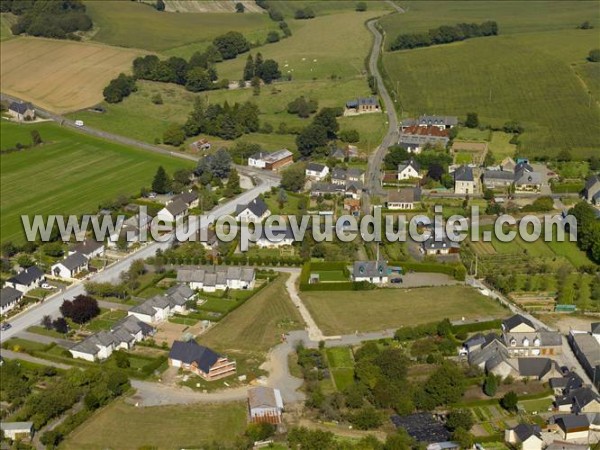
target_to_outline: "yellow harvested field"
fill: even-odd
[[[228,0],[214,0],[210,1],[202,0],[165,0],[165,11],[170,12],[197,13],[216,13],[227,12],[236,13],[235,6],[237,2],[233,2]],[[246,13],[263,13],[266,12],[253,1],[247,0],[243,0],[239,2],[244,5]]]
[[[43,108],[60,113],[68,112],[95,105],[103,100],[102,91],[109,81],[121,72],[130,73],[133,59],[143,53],[137,50],[112,47],[100,44],[23,37],[1,42],[0,48],[0,75],[2,92],[30,101]]]

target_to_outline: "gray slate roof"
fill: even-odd
[[[542,378],[545,375],[552,370],[553,366],[558,371],[558,366],[556,362],[548,358],[538,358],[532,357],[530,358],[518,358],[518,371],[521,376]]]
[[[81,267],[87,265],[88,260],[82,253],[76,252],[66,257],[64,260],[57,262],[71,271]]]
[[[521,442],[522,442],[528,439],[532,436],[535,436],[541,439],[541,430],[538,425],[522,424],[518,424],[513,430]]]
[[[198,200],[198,195],[196,191],[192,190],[190,190],[177,195],[173,197],[173,201],[179,200],[183,202],[187,205],[188,205],[197,200]]]
[[[165,208],[174,216],[177,216],[187,211],[188,207],[188,206],[185,202],[180,199],[174,199],[173,201],[168,204]]]
[[[555,422],[559,425],[560,428],[566,431],[581,428],[585,429],[589,427],[589,421],[586,415],[580,415],[570,414],[556,418]]]
[[[459,167],[454,171],[454,180],[457,181],[474,181],[474,178],[472,168],[471,168],[467,166],[463,165]]]
[[[9,111],[10,110],[14,111],[20,114],[24,114],[29,108],[29,110],[33,109],[33,107],[31,103],[25,102],[12,102],[9,107]]]
[[[80,253],[84,255],[90,254],[96,251],[104,246],[104,242],[100,242],[90,239],[89,239],[77,244],[72,247],[72,251]]]
[[[267,387],[263,386],[259,386],[248,390],[248,400],[250,408],[275,408],[279,407],[274,389]]]
[[[20,291],[11,287],[5,287],[0,290],[0,306],[4,308],[5,307],[21,299],[23,295]]]
[[[1,422],[0,425],[0,429],[4,431],[6,431],[31,430],[33,426],[33,422]]]
[[[388,270],[387,263],[382,260],[378,261],[355,261],[353,267],[353,277],[379,277],[388,275]]]
[[[484,173],[484,180],[489,180],[514,181],[514,173],[509,171],[499,170],[486,170]]]
[[[186,364],[196,363],[197,365],[203,372],[208,373],[210,369],[217,361],[221,356],[209,348],[198,344],[194,339],[186,342],[180,341],[174,341],[169,354],[170,359],[181,361]]]
[[[322,172],[327,166],[317,163],[309,162],[305,170],[317,172]]]
[[[529,172],[522,169],[515,172],[515,184],[520,185],[541,185],[541,175],[537,172]]]
[[[509,332],[513,329],[522,324],[525,324],[535,330],[536,328],[530,320],[520,314],[516,314],[507,319],[502,321],[502,325],[504,330]]]
[[[268,207],[264,201],[261,197],[257,197],[248,204],[237,204],[235,214],[238,215],[242,212],[247,209],[255,215],[255,216],[260,217],[268,211]]]
[[[44,272],[36,266],[32,266],[25,269],[16,275],[10,278],[8,281],[14,283],[24,285],[28,285],[35,281],[36,281],[44,277]]]

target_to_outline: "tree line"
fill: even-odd
[[[596,217],[596,213],[594,207],[583,201],[578,203],[568,211],[577,219],[577,244],[580,249],[586,252],[595,263],[600,264],[600,222]]]
[[[86,13],[86,6],[79,0],[66,0],[54,1],[32,0],[28,1],[16,0],[1,0],[0,5],[0,12],[15,14],[18,18],[16,23],[10,28],[14,35],[26,34],[36,36],[60,39],[80,40],[79,36],[74,33],[78,31],[89,31],[93,25],[91,18]]]
[[[480,24],[472,23],[460,23],[453,26],[442,26],[431,29],[427,32],[423,33],[411,33],[398,35],[389,48],[393,51],[398,50],[409,49],[449,43],[477,37],[490,36],[498,35],[498,24],[494,21],[487,21]]]
[[[292,35],[292,33],[288,25],[285,21],[282,13],[277,9],[273,7],[265,0],[256,0],[256,4],[261,8],[267,11],[270,19],[278,23],[279,27],[284,35],[284,37],[288,37]]]
[[[281,78],[281,73],[277,62],[272,59],[263,60],[262,54],[260,52],[256,54],[256,58],[253,58],[252,54],[248,55],[243,74],[243,81],[249,81],[257,79],[262,80],[267,84],[269,84],[273,81]]]

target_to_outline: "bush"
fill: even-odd
[[[588,55],[588,61],[593,62],[600,62],[600,49],[594,49],[590,51]]]
[[[359,12],[363,12],[367,10],[367,6],[366,2],[358,2],[356,5],[356,6],[355,10]]]

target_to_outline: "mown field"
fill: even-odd
[[[2,42],[0,54],[0,76],[2,80],[2,92],[30,101],[44,108],[60,113],[91,106],[103,100],[102,91],[109,81],[122,72],[130,72],[133,59],[141,53],[135,50],[117,48],[95,43],[52,40],[48,39],[19,37]]]
[[[322,0],[316,1],[312,0],[296,0],[292,2],[285,0],[269,0],[268,4],[282,12],[286,18],[291,19],[294,17],[294,13],[299,9],[309,8],[312,9],[317,17],[324,15],[335,14],[341,12],[355,9],[357,2],[352,0]],[[370,0],[366,2],[369,11],[376,10],[384,11],[385,10],[392,10],[391,6],[384,1],[376,0]]]
[[[126,147],[65,129],[53,123],[19,125],[2,120],[0,124],[2,150],[17,143],[30,144],[30,130],[37,129],[45,143],[36,148],[0,155],[0,163],[2,202],[0,208],[1,221],[0,228],[2,241],[12,240],[22,242],[24,238],[20,218],[21,214],[79,214],[96,212],[100,202],[113,199],[121,194],[137,194],[141,187],[150,185],[157,168],[160,164],[171,173],[177,168],[191,165],[182,160]]]
[[[303,322],[297,310],[291,301],[285,289],[285,281],[289,275],[281,276],[269,286],[266,287],[222,320],[214,327],[200,337],[199,341],[203,344],[223,351],[234,350],[239,351],[264,352],[280,342],[280,334],[291,329],[303,329]]]
[[[432,113],[457,115],[463,118],[469,110],[478,112],[482,123],[498,126],[509,120],[520,120],[527,130],[521,139],[524,152],[531,156],[549,156],[569,147],[576,157],[589,157],[600,144],[600,111],[594,101],[590,102],[590,90],[598,102],[598,75],[585,60],[589,50],[598,46],[597,30],[575,30],[582,21],[588,20],[598,26],[598,4],[593,2],[458,2],[410,2],[407,14],[389,16],[380,21],[388,34],[388,42],[401,32],[421,32],[433,27],[471,21],[497,20],[501,36],[474,39],[452,44],[384,54],[383,64],[393,89],[399,88],[398,94],[403,111],[408,114]],[[578,127],[564,126],[568,123],[577,123]]]
[[[462,286],[449,286],[440,288],[398,289],[382,289],[369,293],[358,291],[336,292],[307,292],[302,294],[302,298],[322,331],[328,335],[333,335],[372,331],[438,321],[447,318],[451,320],[459,320],[463,317],[468,320],[480,318],[503,317],[508,314],[499,304],[481,295],[471,288]]]
[[[258,40],[263,41],[270,30],[278,30],[277,23],[269,19],[266,14],[256,13],[233,14],[227,13],[177,13],[159,12],[150,6],[136,2],[122,1],[86,1],[87,11],[98,30],[92,38],[96,41],[116,46],[136,48],[159,52],[168,52],[173,55],[188,57],[195,51],[204,48],[217,36],[231,30],[239,31],[252,42]]]
[[[243,432],[246,426],[246,405],[240,403],[165,406],[137,408],[119,400],[100,410],[91,418],[69,435],[67,439],[60,447],[69,450],[93,450],[101,448],[112,448],[126,450],[134,450],[146,446],[158,449],[189,448],[196,448],[214,441],[231,444],[237,435]]]

